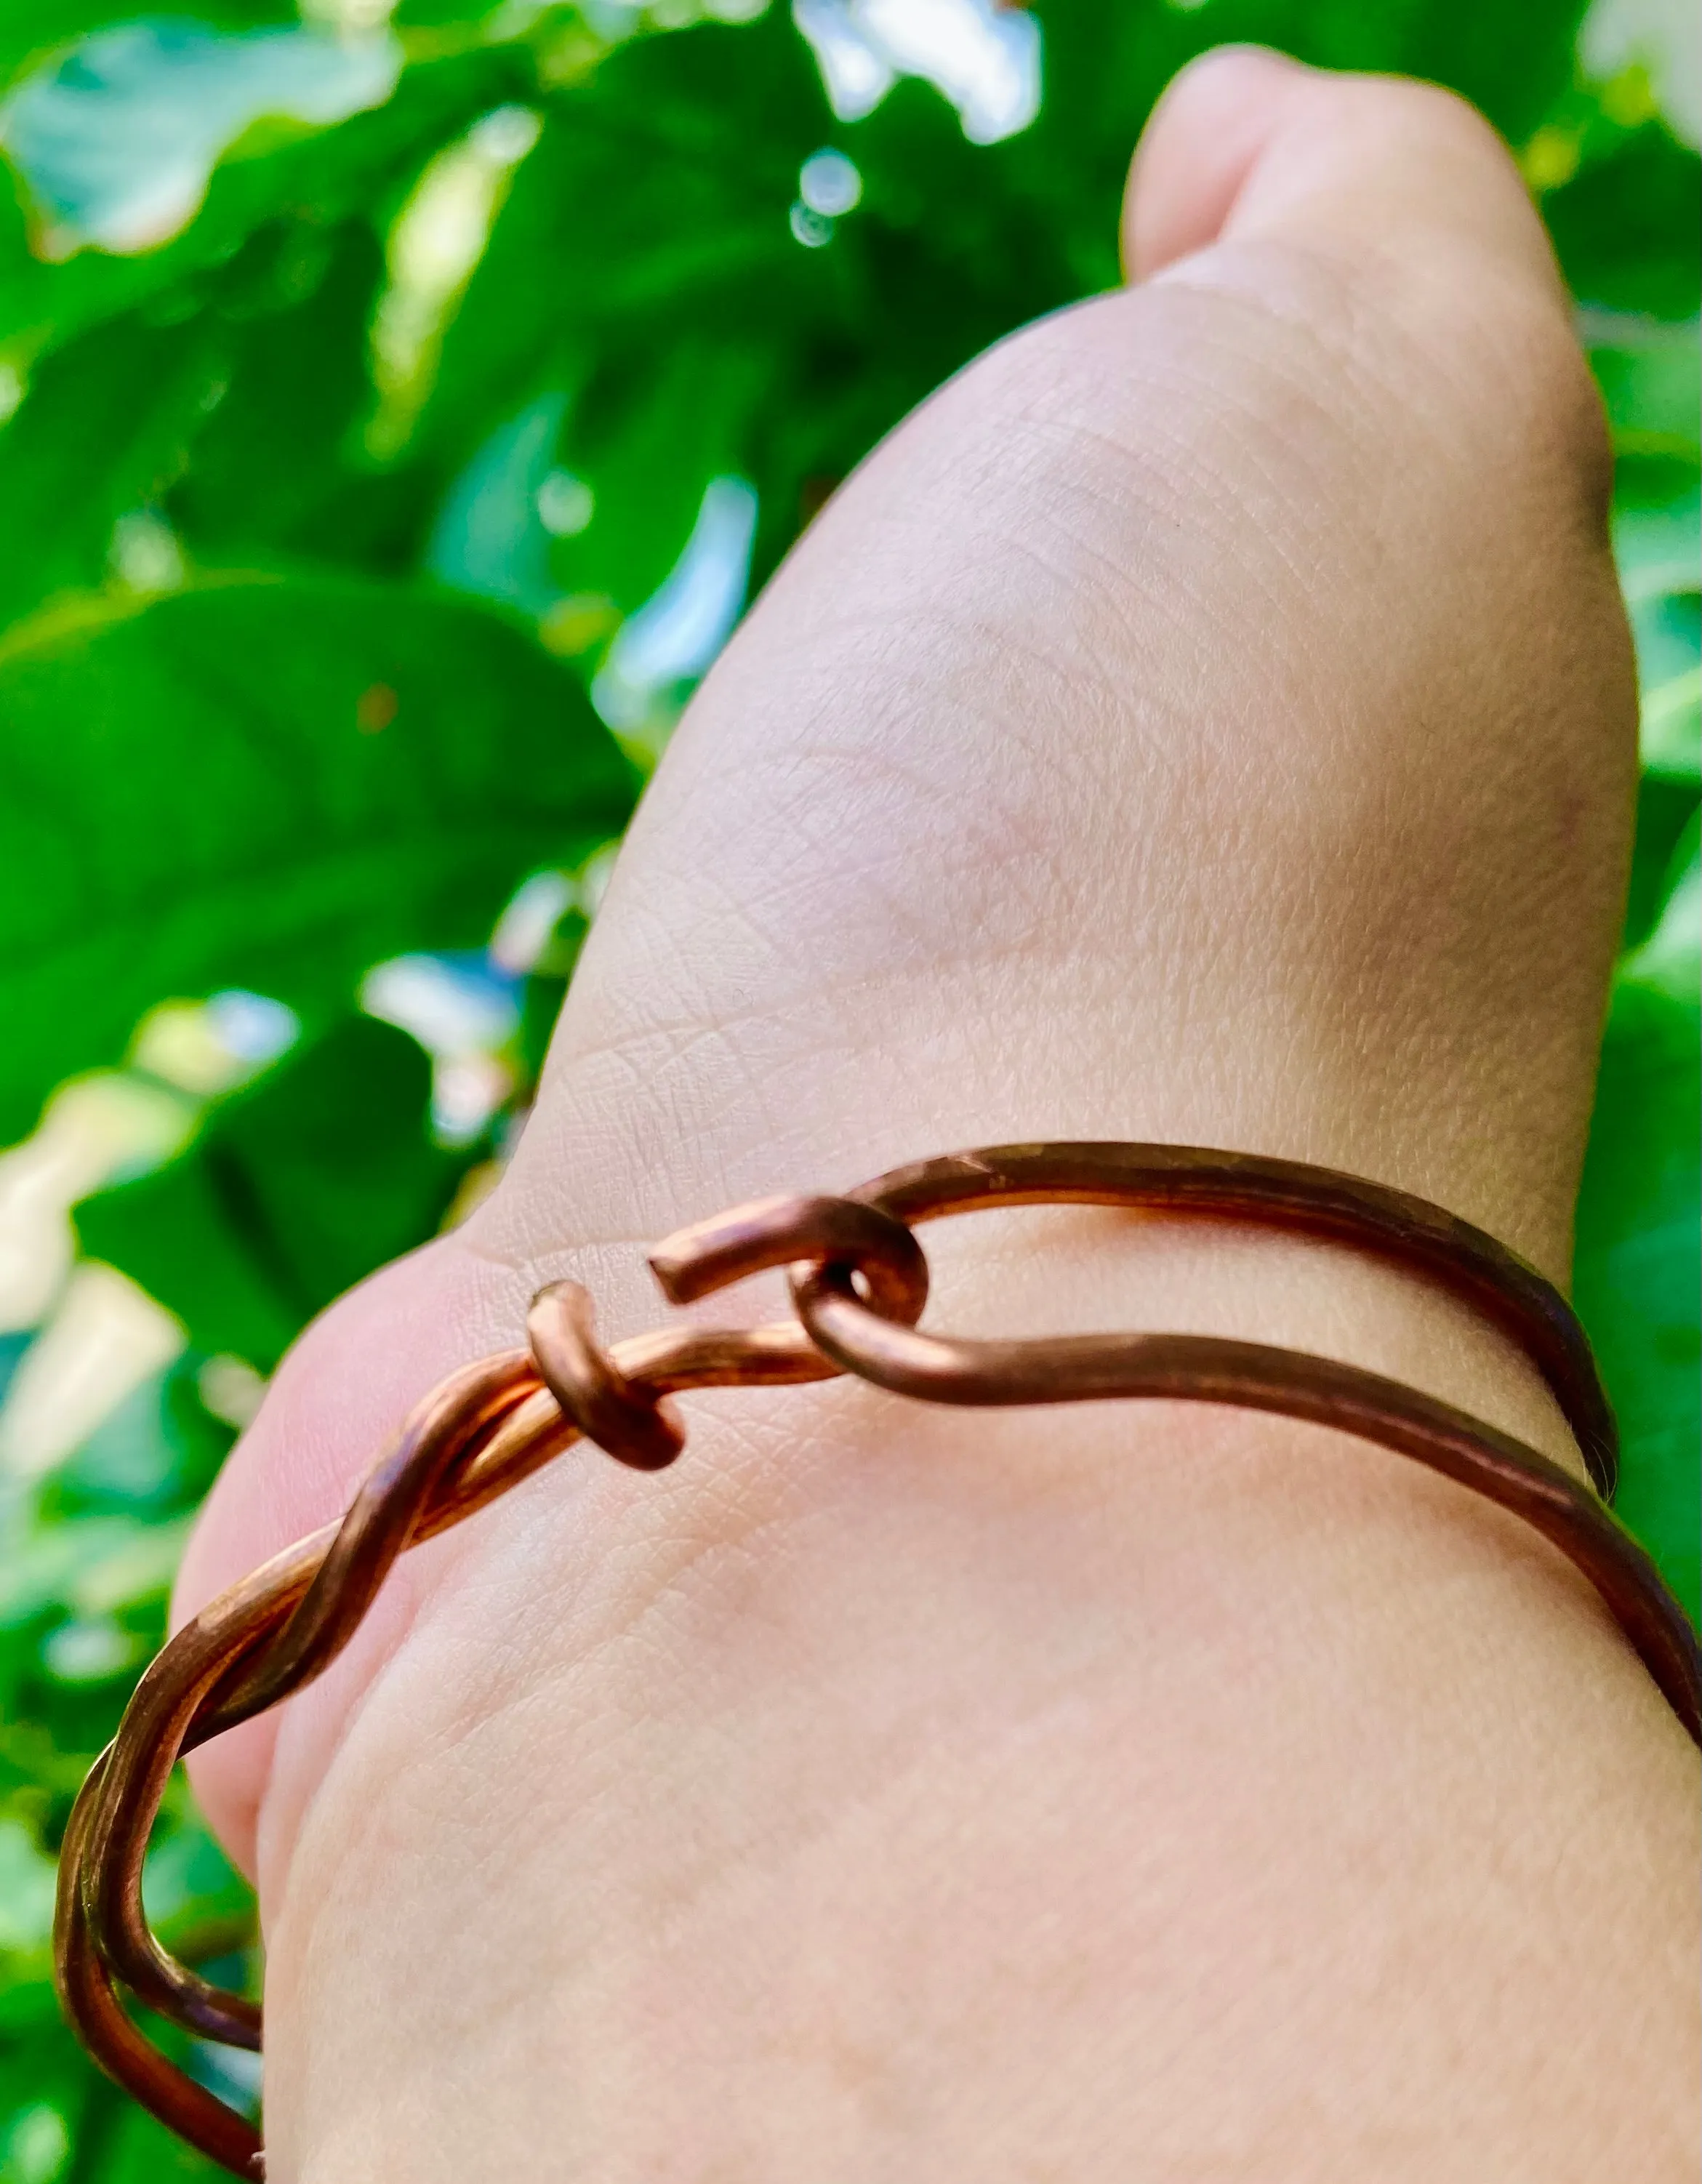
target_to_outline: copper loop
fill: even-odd
[[[587,1294],[570,1282],[541,1290],[527,1321],[530,1346],[460,1368],[422,1401],[360,1485],[343,1517],[291,1547],[200,1610],[156,1657],[77,1799],[62,1847],[55,1931],[55,1979],[67,2017],[101,2067],[162,2120],[235,2176],[262,2174],[259,2132],[146,2040],[124,2008],[123,1991],[198,2036],[258,2048],[259,2011],[171,1958],[148,1929],[140,1888],[148,1837],[172,1768],[182,1753],[286,1698],[323,1672],[357,1629],[398,1555],[482,1508],[584,1437],[640,1470],[672,1462],[685,1437],[665,1399],[691,1389],[804,1384],[847,1371],[892,1391],[932,1402],[999,1406],[1145,1397],[1253,1407],[1328,1426],[1413,1458],[1523,1518],[1589,1578],[1692,1736],[1702,1742],[1702,1661],[1694,1632],[1647,1555],[1589,1490],[1534,1449],[1434,1398],[1340,1362],[1216,1337],[1119,1333],[1037,1341],[964,1342],[918,1331],[929,1275],[912,1224],[978,1206],[1084,1203],[1254,1223],[1326,1238],[1405,1267],[1466,1301],[1521,1346],[1557,1397],[1599,1492],[1610,1494],[1618,1462],[1615,1425],[1582,1329],[1557,1290],[1495,1240],[1427,1202],[1353,1176],[1250,1155],[1149,1145],[1030,1144],[983,1149],[896,1169],[843,1197],[783,1197],[739,1208],[665,1239],[650,1262],[670,1301],[687,1303],[765,1268],[788,1268],[797,1320],[736,1331],[677,1324],[602,1348]]]
[[[861,1281],[871,1302],[885,1317],[912,1324],[921,1315],[929,1290],[927,1259],[907,1226],[883,1210],[848,1197],[778,1197],[753,1203],[673,1234],[650,1253],[648,1262],[670,1303],[688,1304],[756,1273],[797,1262],[834,1268]]]
[[[531,1348],[545,1383],[563,1413],[605,1452],[638,1470],[658,1470],[672,1462],[685,1446],[685,1431],[660,1396],[636,1389],[595,1340],[593,1300],[581,1284],[564,1279],[544,1288],[534,1298],[526,1324]]]

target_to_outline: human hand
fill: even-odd
[[[1037,1416],[934,1416],[839,1384],[691,1403],[689,1453],[661,1479],[577,1455],[402,1565],[351,1651],[317,1686],[197,1761],[208,1810],[259,1876],[267,1923],[268,2173],[276,2180],[1029,2178],[1662,2178],[1690,2174],[1694,1765],[1681,1734],[1584,1587],[1516,1526],[1376,1451],[1290,1423],[1152,1405]],[[747,1195],[840,1187],[905,1157],[1013,1137],[1138,1137],[1242,1147],[1348,1167],[1446,1203],[1562,1277],[1629,827],[1634,710],[1628,648],[1604,536],[1604,436],[1538,223],[1488,131],[1441,94],[1227,53],[1181,78],[1142,142],[1125,222],[1132,287],[1027,330],[953,382],[841,489],[749,619],[683,723],[635,825],[570,997],[538,1109],[502,1188],[466,1226],[345,1299],[299,1346],[211,1502],[182,1580],[189,1605],[332,1513],[412,1401],[457,1361],[514,1343],[534,1288],[572,1272],[620,1334],[657,1318],[638,1244]],[[1577,1463],[1543,1388],[1488,1328],[1403,1277],[1324,1246],[1072,1214],[997,1217],[929,1245],[953,1328],[1195,1327],[1320,1350],[1412,1380]]]

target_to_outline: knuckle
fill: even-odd
[[[1485,458],[1523,478],[1526,490],[1551,509],[1571,511],[1604,537],[1613,463],[1604,409],[1561,298],[1534,284],[1509,282],[1498,269],[1463,268],[1457,281],[1455,309],[1437,321],[1439,337],[1451,347],[1450,370],[1475,394]]]

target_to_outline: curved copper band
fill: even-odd
[[[850,1194],[909,1226],[975,1207],[1087,1204],[1271,1226],[1345,1244],[1424,1276],[1471,1305],[1523,1347],[1554,1394],[1578,1443],[1593,1485],[1609,1502],[1616,1492],[1619,1456],[1616,1425],[1582,1327],[1561,1294],[1533,1267],[1487,1233],[1420,1198],[1340,1171],[1253,1155],[1184,1146],[1112,1142],[1014,1144],[943,1156],[893,1170]]]
[[[594,1308],[589,1293],[578,1283],[561,1280],[536,1295],[527,1317],[527,1335],[538,1368],[563,1415],[609,1455],[638,1470],[666,1468],[684,1448],[685,1435],[668,1405],[630,1383],[595,1342]]]
[[[678,1452],[680,1429],[661,1407],[668,1395],[710,1386],[795,1384],[846,1372],[925,1401],[996,1406],[1147,1396],[1249,1407],[1325,1424],[1407,1455],[1518,1514],[1566,1555],[1593,1583],[1693,1737],[1702,1742],[1702,1658],[1689,1624],[1647,1556],[1587,1489],[1537,1451],[1446,1404],[1357,1368],[1264,1346],[1193,1335],[1115,1334],[990,1344],[948,1340],[917,1331],[929,1276],[912,1224],[975,1206],[1085,1203],[1258,1223],[1328,1238],[1408,1267],[1468,1301],[1521,1345],[1561,1404],[1598,1487],[1610,1491],[1617,1460],[1613,1421],[1582,1329],[1558,1291],[1494,1240],[1426,1202],[1354,1177],[1247,1155],[1155,1145],[1035,1144],[985,1149],[896,1169],[842,1198],[771,1199],[678,1233],[651,1262],[671,1299],[696,1298],[767,1267],[788,1266],[800,1320],[735,1332],[675,1326],[600,1349],[584,1292],[566,1283],[540,1293],[528,1326],[533,1346],[461,1368],[424,1400],[363,1483],[343,1518],[299,1542],[204,1608],[171,1640],[141,1680],[114,1741],[84,1783],[63,1845],[55,1935],[56,1983],[67,2015],[98,2063],[162,2120],[234,2175],[258,2176],[262,2159],[254,2128],[148,2043],[125,2012],[119,1987],[202,2036],[258,2048],[259,2011],[170,1958],[148,1930],[141,1898],[142,1862],[170,1770],[181,1753],[276,1703],[321,1674],[349,1640],[399,1552],[468,1517],[587,1435],[623,1461],[654,1469]]]
[[[1692,1736],[1702,1737],[1702,1709],[1694,1631],[1644,1550],[1583,1485],[1537,1451],[1447,1403],[1360,1368],[1266,1346],[1214,1337],[1110,1334],[1042,1341],[949,1342],[884,1322],[828,1273],[814,1269],[794,1286],[802,1321],[822,1351],[843,1368],[893,1392],[936,1403],[995,1407],[1147,1397],[1257,1409],[1334,1428],[1412,1458],[1518,1515],[1560,1549],[1593,1585]]]

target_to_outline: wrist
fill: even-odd
[[[1237,1750],[1264,1753],[1267,1826],[1314,1831],[1361,1765],[1400,1803],[1419,1748],[1479,1789],[1474,1731],[1504,1730],[1504,1702],[1557,1730],[1614,1684],[1591,1609],[1517,1525],[1376,1451],[1286,1423],[1152,1405],[1029,1417],[929,1413],[845,1384],[695,1403],[691,1457],[663,1479],[635,1478],[593,1457],[533,1483],[472,1526],[312,1788],[311,1737],[287,1732],[276,1791],[305,1814],[293,1843],[273,1815],[268,1858],[290,1865],[277,1897],[269,1999],[270,2110],[276,2143],[318,2144],[326,2176],[511,2174],[471,2140],[438,2171],[408,2147],[414,2111],[444,2129],[428,2086],[468,2048],[526,2053],[536,2031],[506,1997],[539,1996],[573,2100],[521,2065],[509,2108],[498,2063],[491,2100],[541,2142],[580,2132],[588,2175],[653,2175],[703,2141],[703,2119],[633,2092],[696,2057],[703,2085],[737,2083],[765,2118],[771,2148],[823,2115],[821,2025],[840,2015],[884,2058],[946,2038],[946,2022],[911,2015],[898,1928],[927,1933],[932,2009],[975,2016],[990,1970],[980,1920],[1012,1899],[1049,1908],[1046,1947],[1083,1966],[1081,1995],[1131,2038],[1141,2022],[1085,1895],[1055,1886],[1057,1861],[1088,1871],[1140,1808],[1139,1873],[1182,1892],[1236,1899],[1247,1817]],[[1421,1351],[1433,1390],[1536,1439],[1554,1423],[1524,1362],[1448,1299],[1334,1248],[1075,1212],[996,1216],[929,1234],[942,1317],[957,1331],[1179,1323],[1283,1340],[1395,1372]],[[1058,2082],[1085,2032],[1040,1971],[985,2036],[1048,2052],[1062,2008]],[[966,2103],[986,2060],[965,2051],[938,2079],[939,2101]],[[727,2115],[724,2154],[739,2174],[766,2175]],[[1437,1679],[1474,1710],[1460,1750]],[[350,2165],[362,2129],[396,2166]],[[1277,1908],[1258,1892],[1259,1947],[1281,1934]],[[861,1904],[896,1955],[857,1942]],[[823,1992],[798,1953],[848,1972]],[[1137,1888],[1113,1922],[1158,1915]],[[730,1980],[710,2035],[700,2003]],[[982,1825],[995,1806],[1012,1813],[1013,1836]],[[490,1903],[491,1859],[510,1875]]]

